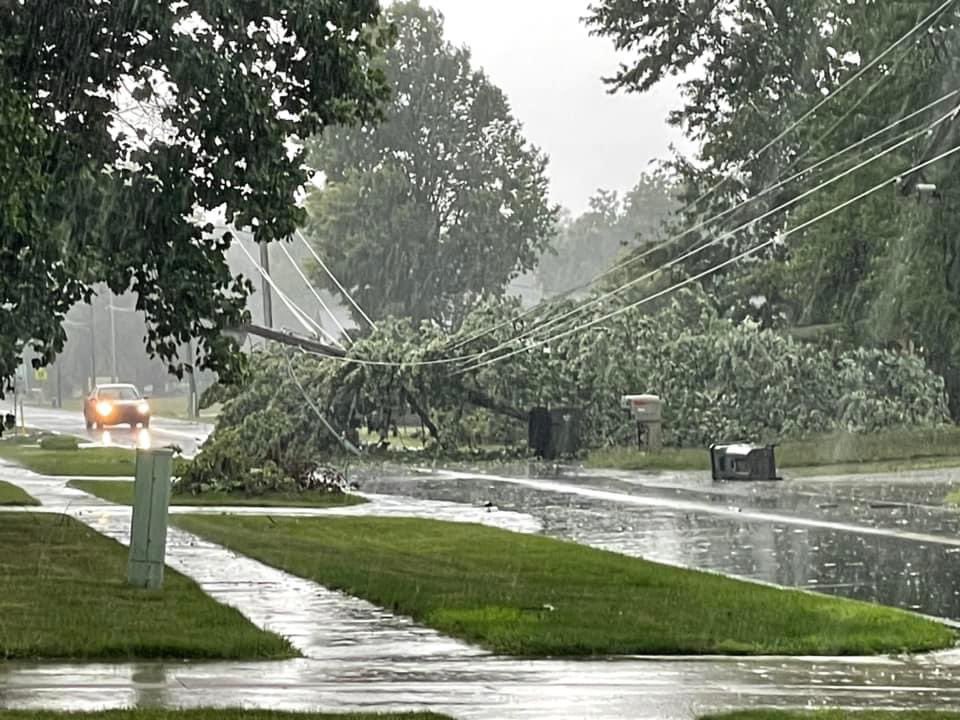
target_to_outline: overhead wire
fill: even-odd
[[[939,6],[916,24],[897,40],[855,73],[836,89],[822,99],[749,158],[747,162],[754,160],[787,136],[829,102],[837,95],[843,92],[852,84],[913,36],[917,32],[944,12],[950,5],[955,4],[958,0],[945,0]]]
[[[918,31],[940,15],[958,0],[945,0],[940,5],[838,87],[829,93],[773,139],[752,154],[741,166],[742,170],[791,133],[834,98],[843,92],[861,77],[913,36]],[[640,261],[677,241],[681,238],[735,211],[748,202],[753,202],[757,197],[747,200],[660,243],[638,255],[628,258],[591,279],[588,283],[566,291],[550,300],[554,302],[593,285],[599,280],[632,264]],[[543,303],[508,321],[503,321],[454,344],[449,350],[456,350],[488,334],[535,313]],[[715,193],[729,179],[726,175],[704,193],[688,203],[680,211],[681,215]],[[932,103],[930,107],[944,101],[959,91],[954,91]],[[868,96],[887,76],[885,75],[866,91]],[[764,195],[782,186],[786,180],[764,191]],[[908,116],[885,128],[881,133],[907,120]],[[836,130],[835,125],[826,132],[819,142]]]
[[[590,329],[643,305],[665,296],[756,254],[762,250],[815,224],[899,181],[902,177],[913,173],[950,156],[960,152],[960,143],[954,147],[877,184],[853,197],[808,220],[724,261],[667,288],[594,319],[586,323],[534,342],[524,347],[471,366],[458,369],[453,376],[475,371],[564,338]]]
[[[886,49],[861,68],[857,72],[806,112],[772,140],[755,152],[745,161],[744,166],[754,161],[807,120],[828,102],[846,89],[911,37],[921,28],[948,8],[955,0],[946,0]],[[719,219],[793,181],[834,160],[838,157],[860,146],[897,126],[956,95],[960,89],[946,94],[937,100],[910,114],[897,120],[884,128],[819,162],[764,190],[760,193],[678,235],[666,242],[672,242]],[[362,361],[357,358],[344,358],[345,362],[380,366],[401,367],[413,365],[436,365],[451,364],[489,355],[493,350],[489,350],[482,353],[475,353],[453,358],[447,358],[430,361],[393,362],[383,361]],[[298,229],[297,235],[345,297],[372,327],[377,327],[326,265],[300,231]],[[519,318],[515,317],[510,319],[459,342],[449,349],[454,350],[509,324],[515,324]],[[732,232],[751,226],[773,213],[779,211],[782,207],[749,222]],[[622,264],[617,268],[612,268],[591,281],[591,284],[602,277],[626,266]],[[706,198],[715,189],[711,189],[691,204],[695,204]],[[684,255],[664,267],[670,267],[690,255]],[[715,240],[694,251],[698,252],[715,243]],[[812,191],[808,191],[803,195],[792,200],[791,205]],[[903,145],[899,144],[884,152],[888,153]],[[871,93],[879,83],[878,81],[867,91]],[[634,257],[626,262],[636,262],[640,258]],[[827,131],[832,133],[836,128],[836,124]],[[726,233],[721,238],[729,237],[731,233]],[[662,242],[658,249],[665,246]],[[835,182],[839,177],[829,182]],[[559,320],[554,318],[553,323]]]
[[[930,131],[933,127],[960,113],[960,103],[947,113],[924,127],[911,131],[905,139],[890,146],[852,167],[795,197],[780,206],[774,208],[759,216],[691,251],[670,262],[675,264],[689,258],[708,247],[732,236],[772,215],[789,207],[875,161],[889,154]],[[467,363],[474,363],[465,369],[470,370],[488,365],[489,362],[477,363],[482,359],[524,337],[515,337],[489,350],[433,360],[414,360],[404,361],[368,360],[352,357],[339,357],[313,352],[308,353],[316,356],[364,366],[389,367],[440,366]],[[661,296],[659,293],[638,303],[631,303],[627,308],[631,308]],[[512,352],[492,358],[493,361],[514,356],[517,352]],[[802,226],[787,231],[787,236],[810,224],[806,223]],[[927,163],[904,172],[911,173],[920,168],[925,167]],[[689,278],[675,287],[681,287],[691,283]],[[651,275],[666,268],[666,266],[651,271]],[[639,278],[627,284],[631,285],[645,278]],[[836,208],[823,216],[823,218],[837,211]],[[564,337],[564,332],[551,338]],[[600,299],[606,299],[614,293],[612,292]],[[725,262],[718,267],[725,267],[729,263]],[[941,159],[940,155],[931,162]],[[705,276],[701,274],[694,277],[699,278]],[[530,345],[518,351],[523,352]],[[840,206],[846,207],[849,203]],[[543,329],[538,327],[537,332]]]
[[[339,345],[339,341],[322,328],[319,324],[312,320],[307,313],[288,297],[284,291],[278,286],[271,276],[258,262],[239,239],[238,245],[256,270],[267,283],[295,318],[309,334],[323,336],[333,343]]]
[[[960,94],[960,89],[955,89],[901,118],[805,168],[783,179],[711,217],[681,231],[664,240],[640,254],[632,257],[600,273],[585,283],[563,292],[512,318],[487,327],[473,334],[451,346],[450,350],[456,350],[506,326],[519,322],[540,310],[544,304],[553,304],[572,294],[588,288],[603,278],[625,268],[634,262],[638,262],[678,241],[684,237],[709,226],[743,208],[800,179],[822,168],[906,122]],[[893,140],[899,140],[911,131],[894,136]]]
[[[731,230],[693,248],[681,255],[654,269],[539,325],[515,336],[479,353],[480,356],[488,356],[518,341],[558,324],[616,296],[672,267],[701,253],[711,247],[715,246],[756,225],[765,219],[791,207],[809,196],[818,192],[917,139],[960,112],[960,104],[929,124],[910,133],[894,144],[836,175]]]
[[[353,342],[351,336],[321,296],[317,290],[303,271],[299,264],[286,247],[285,243],[281,243],[280,248],[298,275],[308,287],[320,306],[332,320],[348,342]]]
[[[299,229],[297,229],[296,234],[312,255],[315,260],[331,279],[334,283],[340,292],[350,303],[370,326],[373,330],[378,329],[376,325],[353,297],[340,282]]]
[[[357,456],[361,456],[362,452],[342,434],[337,431],[327,419],[323,413],[316,405],[313,400],[306,391],[296,374],[291,361],[287,353],[283,353],[286,363],[289,375],[301,394],[304,400],[325,427],[337,440],[343,448]]]

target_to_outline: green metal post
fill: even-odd
[[[165,557],[168,510],[170,495],[173,451],[168,449],[147,450],[138,449],[137,454],[128,574],[128,581],[130,585],[140,588],[155,590],[162,588]]]

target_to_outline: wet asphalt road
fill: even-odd
[[[25,425],[55,432],[74,435],[100,445],[112,445],[122,447],[136,447],[140,446],[161,447],[172,445],[180,447],[184,455],[192,456],[213,430],[213,426],[205,423],[195,423],[163,418],[152,418],[150,430],[134,429],[124,426],[112,427],[105,430],[86,430],[82,413],[25,405],[24,410]]]

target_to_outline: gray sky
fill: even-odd
[[[524,124],[526,136],[549,155],[553,199],[577,213],[585,209],[588,198],[598,189],[629,190],[651,159],[666,157],[671,141],[683,148],[689,147],[678,132],[665,124],[666,115],[680,100],[675,83],[668,82],[646,95],[609,95],[600,79],[617,69],[617,55],[609,40],[591,37],[579,19],[586,14],[590,0],[421,0],[445,14],[447,39],[457,45],[467,45],[473,52],[474,63],[485,70],[493,82],[506,92],[517,118]]]

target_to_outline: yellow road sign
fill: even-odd
[[[35,379],[40,382],[46,382],[48,378],[48,372],[46,368],[39,368],[35,370]]]

